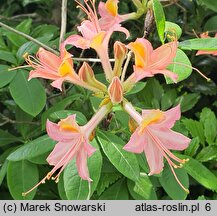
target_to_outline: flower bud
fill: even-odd
[[[79,70],[79,76],[82,81],[86,84],[91,87],[93,87],[99,90],[100,91],[106,91],[106,86],[100,82],[95,79],[94,73],[91,67],[85,62],[84,62],[82,66]]]
[[[123,98],[123,90],[122,85],[120,80],[117,76],[115,77],[114,77],[108,89],[108,93],[112,103],[114,104],[118,104],[122,102]]]
[[[113,76],[117,76],[120,77],[122,70],[122,65],[127,53],[127,49],[125,45],[122,43],[118,41],[116,41],[114,45],[114,51],[115,63],[114,67]]]

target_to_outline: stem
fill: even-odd
[[[127,69],[128,66],[132,56],[132,51],[130,51],[127,56],[127,59],[124,66],[121,78],[121,79],[122,84],[124,81]]]
[[[12,28],[9,26],[1,22],[0,21],[0,26],[6,29],[19,35],[35,43],[49,51],[57,55],[59,55],[59,52],[55,50],[41,42],[34,38],[28,35],[13,28]]]
[[[123,103],[123,107],[126,112],[140,125],[142,121],[142,115],[141,117],[140,113],[138,113],[130,102],[128,102],[124,101]]]
[[[82,127],[82,129],[85,133],[88,138],[92,132],[103,119],[110,111],[112,107],[112,104],[110,102],[107,104],[102,106],[89,121],[86,125]]]
[[[64,40],[65,32],[66,34],[67,19],[67,1],[69,0],[62,0],[61,16],[61,29],[60,36],[59,45],[61,45],[61,44]]]

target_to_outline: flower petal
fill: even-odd
[[[44,69],[34,69],[36,70],[31,70],[29,74],[28,80],[31,80],[32,78],[36,78],[38,77],[46,79],[54,80],[59,78],[59,75],[56,73],[51,73],[51,72]]]
[[[72,35],[68,37],[64,42],[64,46],[68,45],[68,44],[78,47],[76,48],[86,49],[90,48],[90,41],[86,39],[81,36],[77,35]]]
[[[147,144],[147,138],[144,136],[142,135],[141,137],[138,133],[138,128],[131,136],[129,141],[123,148],[124,150],[135,153],[141,153],[144,149]]]
[[[39,48],[39,49],[36,55],[40,61],[41,64],[46,68],[46,67],[51,69],[52,70],[57,70],[61,62],[60,57],[48,51],[43,48]]]
[[[154,50],[153,51],[151,55],[151,62],[149,66],[149,68],[161,70],[166,68],[169,64],[171,64],[176,55],[177,49],[177,42],[171,42],[163,45]]]
[[[92,154],[96,151],[96,147],[95,149],[91,144],[90,145],[88,141],[84,140],[84,148],[87,153],[88,157],[92,156]]]
[[[150,131],[151,129],[152,134],[156,136],[162,143],[167,149],[178,150],[183,150],[187,148],[191,140],[187,137],[181,134],[182,133],[175,132],[169,129],[164,128],[164,129],[151,128]]]
[[[76,143],[76,140],[72,141],[62,142],[58,142],[55,146],[53,150],[49,155],[47,158],[47,162],[51,165],[55,165],[54,166],[58,164],[58,165],[57,169],[64,165],[68,158],[66,155],[70,150],[70,149],[74,149],[73,148]],[[63,157],[66,156],[65,158]]]
[[[90,180],[89,173],[87,163],[87,153],[82,147],[78,152],[76,158],[76,163],[78,171],[79,176],[83,179],[86,180],[88,180],[90,183],[92,180],[91,178]]]
[[[50,84],[55,88],[60,89],[58,90],[62,91],[62,84],[64,80],[64,78],[61,78],[57,79]]]
[[[168,77],[173,80],[174,83],[177,83],[178,75],[175,73],[171,71],[165,69],[163,70],[152,69],[151,71],[153,75],[158,74],[162,74]]]
[[[150,170],[149,175],[158,174],[161,172],[164,166],[163,160],[163,156],[160,150],[156,145],[156,144],[152,138],[151,139],[150,135],[146,134],[147,138],[147,144],[144,149],[144,150],[147,160]]]
[[[47,132],[49,137],[54,140],[59,141],[69,141],[69,140],[78,138],[81,135],[78,133],[73,133],[69,131],[70,132],[66,131],[62,131],[61,132],[60,127],[59,125],[52,122],[48,120],[47,119],[46,128]]]

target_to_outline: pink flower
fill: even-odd
[[[71,57],[71,55],[64,49],[61,50],[61,52],[60,56],[58,56],[48,51],[47,51],[43,48],[39,48],[39,49],[36,55],[36,59],[33,57],[28,55],[24,55],[24,57],[26,61],[30,66],[34,68],[34,69],[30,71],[29,78],[29,80],[36,77],[40,77],[42,78],[54,80],[51,84],[52,86],[61,90],[62,83],[63,81],[67,81],[78,84],[80,83],[78,75],[75,72],[73,68],[73,63]]]
[[[64,42],[64,47],[68,44],[70,44],[79,48],[84,49],[92,48],[95,49],[101,60],[102,65],[105,73],[108,80],[111,80],[112,76],[112,69],[109,61],[108,50],[108,46],[109,40],[111,36],[114,31],[120,31],[125,33],[128,38],[129,34],[128,30],[120,26],[120,24],[115,25],[110,28],[103,28],[100,23],[97,15],[94,2],[91,0],[88,1],[86,0],[83,2],[85,2],[86,8],[80,3],[77,0],[77,4],[78,2],[80,8],[88,15],[88,20],[83,21],[81,25],[78,28],[79,32],[81,32],[81,36],[79,35],[72,35],[67,38]]]
[[[200,50],[195,54],[198,55],[208,54],[212,55],[217,56],[217,50],[213,51],[215,50],[212,51]],[[208,32],[204,32],[206,33],[203,33],[199,36],[202,38],[210,38],[212,37],[208,36]],[[217,36],[217,32],[214,37],[216,38]]]
[[[175,125],[176,120],[180,119],[180,107],[179,105],[165,112],[158,110],[142,110],[142,116],[134,109],[130,103],[126,103],[124,106],[125,109],[138,124],[138,127],[132,135],[129,142],[123,148],[129,152],[140,153],[144,152],[146,156],[150,171],[149,175],[158,174],[162,171],[163,167],[164,167],[163,158],[165,158],[169,164],[174,175],[177,181],[183,189],[187,191],[178,179],[174,171],[174,168],[182,167],[182,164],[188,161],[180,159],[171,153],[170,149],[180,151],[186,149],[190,143],[190,139],[183,135],[179,133],[172,131],[171,128]]]
[[[135,42],[131,42],[127,47],[134,53],[135,57],[134,73],[129,77],[126,81],[125,85],[128,85],[130,82],[133,83],[137,82],[142,79],[146,77],[151,77],[155,75],[156,74],[162,74],[169,77],[175,82],[176,82],[178,77],[177,74],[176,74],[171,71],[166,69],[167,66],[172,63],[173,60],[176,55],[177,47],[177,42],[171,42],[163,45],[154,50],[150,42],[147,40],[143,38],[138,38]]]
[[[51,178],[57,182],[58,182],[60,175],[64,169],[72,159],[76,158],[76,163],[78,171],[79,176],[83,179],[88,181],[92,181],[89,175],[87,163],[87,158],[91,156],[96,150],[89,142],[93,131],[101,121],[110,111],[112,107],[112,103],[105,103],[95,114],[86,125],[80,126],[75,122],[76,115],[71,115],[64,119],[60,120],[57,124],[47,120],[46,128],[48,134],[51,139],[58,141],[56,145],[53,150],[47,158],[47,162],[54,167],[41,181],[28,191],[22,194],[24,196],[34,190],[38,186]],[[52,177],[55,172],[60,169],[58,173],[55,177]]]

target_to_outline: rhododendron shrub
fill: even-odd
[[[76,24],[77,32],[67,32],[67,36],[60,38],[56,48],[47,46],[42,37],[35,40],[40,46],[33,49],[31,44],[35,39],[21,46],[17,54],[23,61],[13,62],[8,73],[13,74],[8,82],[11,95],[16,105],[16,121],[9,118],[3,112],[2,117],[8,123],[14,123],[22,138],[1,130],[2,137],[7,136],[2,145],[17,143],[3,153],[3,164],[0,175],[2,182],[6,173],[9,190],[14,199],[31,199],[42,196],[53,188],[61,199],[112,199],[115,191],[123,190],[120,194],[116,194],[116,199],[161,199],[161,187],[171,199],[184,199],[192,197],[190,175],[208,190],[217,191],[217,177],[200,162],[216,159],[216,141],[217,121],[214,113],[209,108],[204,108],[200,114],[192,113],[199,121],[184,117],[181,112],[191,111],[201,97],[196,93],[184,93],[185,79],[195,75],[207,83],[213,82],[196,67],[193,67],[185,50],[200,50],[196,52],[192,51],[191,56],[204,55],[213,55],[209,58],[214,58],[217,48],[217,37],[210,38],[206,32],[199,37],[185,40],[180,39],[182,33],[180,28],[177,24],[166,21],[163,6],[159,0],[129,0],[135,11],[122,11],[123,1],[113,0],[100,1],[88,0],[81,1],[77,0],[75,3],[82,16],[81,22]],[[131,23],[136,23],[142,20],[143,24],[142,34],[131,27]],[[22,177],[15,176],[19,169]],[[206,150],[212,155],[206,157]],[[5,106],[11,106],[8,101]],[[64,21],[64,12],[61,19]]]

